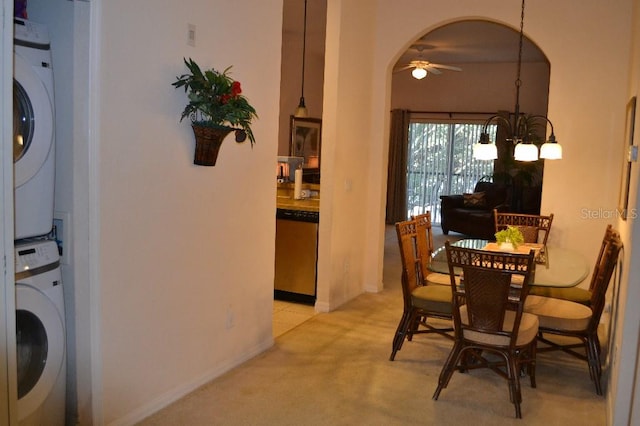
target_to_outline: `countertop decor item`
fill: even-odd
[[[248,136],[252,147],[255,141],[251,126],[252,119],[257,118],[256,111],[242,94],[241,84],[230,77],[229,72],[231,66],[220,72],[212,68],[204,71],[199,66],[194,60],[185,58],[184,62],[188,69],[189,73],[178,76],[176,81],[171,84],[176,88],[184,88],[189,100],[181,115],[180,122],[186,117],[190,119],[196,139],[196,147],[194,163],[200,165],[214,166],[222,140],[232,131],[235,131],[235,142],[244,142]]]
[[[517,249],[519,245],[524,243],[524,238],[522,232],[516,227],[512,226],[508,226],[507,228],[495,233],[496,241],[500,246],[501,249],[508,250],[512,250]]]

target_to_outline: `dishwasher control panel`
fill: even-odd
[[[287,220],[303,222],[319,223],[319,212],[313,211],[302,210],[282,209],[278,208],[276,212],[276,219],[280,219]]]

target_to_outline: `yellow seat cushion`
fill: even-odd
[[[591,293],[589,290],[577,287],[564,288],[560,288],[540,286],[531,286],[529,295],[551,297],[559,299],[567,300],[583,304],[583,305],[590,306],[591,297]]]
[[[428,284],[433,284],[451,286],[450,276],[449,274],[439,273],[434,272],[430,273],[426,276],[426,280]],[[456,276],[455,279],[456,283],[459,285],[460,281],[460,277]]]
[[[427,311],[450,315],[452,312],[452,292],[450,287],[439,285],[429,285],[425,286],[418,286],[411,294],[413,306],[423,309]]]
[[[538,332],[539,324],[538,318],[534,315],[523,312],[516,342],[516,346],[525,346],[535,339]],[[508,346],[510,342],[509,336],[504,336],[468,330],[464,330],[464,335],[465,339],[484,344],[499,346]],[[503,331],[512,331],[515,318],[515,311],[506,310],[503,327]],[[461,319],[464,324],[469,324],[467,306],[463,304],[460,308]]]
[[[535,315],[539,318],[540,328],[546,328],[558,330],[575,331],[585,330],[591,320],[592,312],[590,308],[582,304],[565,300],[549,297],[529,295],[525,302],[524,311]]]

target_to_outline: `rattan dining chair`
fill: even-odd
[[[416,224],[416,243],[418,254],[421,259],[424,273],[423,278],[425,281],[425,285],[436,284],[449,286],[449,275],[437,272],[430,272],[429,267],[434,250],[432,223],[431,222],[431,215],[429,211],[426,212],[418,215],[412,215],[411,219],[415,220]]]
[[[497,232],[510,226],[514,226],[520,229],[523,235],[525,243],[539,243],[546,246],[553,219],[553,213],[546,216],[544,215],[519,214],[515,213],[503,213],[494,208],[495,231]]]
[[[477,368],[489,368],[508,380],[510,399],[514,405],[517,418],[521,418],[521,402],[520,373],[526,365],[532,388],[536,386],[535,377],[536,335],[538,331],[538,318],[534,315],[522,311],[535,264],[533,251],[526,255],[468,249],[452,246],[447,242],[446,247],[450,273],[450,284],[453,296],[453,315],[455,334],[455,343],[441,371],[433,399],[437,400],[443,388],[447,386],[455,370],[465,371]],[[454,268],[462,269],[462,285],[456,285]]]
[[[605,298],[607,290],[617,263],[618,256],[623,246],[618,232],[608,225],[603,239],[600,252],[596,261],[590,284],[591,292],[590,306],[555,298],[531,295],[527,299],[524,311],[537,315],[540,322],[538,341],[547,345],[538,350],[542,352],[557,350],[561,350],[583,360],[587,360],[591,379],[594,383],[598,395],[603,395],[601,380],[602,373],[601,354],[601,346],[598,334],[598,327],[605,304]],[[554,341],[544,335],[553,335],[573,338],[573,342],[578,339],[579,343],[573,343],[565,341]],[[575,351],[579,348],[583,348],[585,353]]]
[[[417,231],[415,219],[396,223],[396,229],[402,263],[402,273],[401,280],[403,296],[403,312],[392,342],[392,352],[389,359],[393,361],[397,352],[401,349],[405,339],[412,340],[413,334],[436,333],[452,338],[450,334],[453,330],[451,326],[444,326],[432,325],[427,321],[431,318],[437,318],[451,321],[451,292],[448,286],[425,284],[423,266],[417,246]]]

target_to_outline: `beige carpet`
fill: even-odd
[[[438,401],[431,400],[441,367],[452,345],[451,341],[442,337],[427,335],[416,336],[412,342],[406,342],[394,361],[388,361],[392,338],[402,311],[400,280],[400,263],[394,231],[390,227],[387,237],[384,274],[385,290],[378,294],[364,294],[336,311],[317,315],[277,338],[274,347],[194,392],[141,423],[147,425],[402,425],[414,424],[435,425],[605,425],[605,399],[596,395],[585,363],[561,354],[543,354],[538,357],[537,388],[531,389],[528,379],[522,381],[522,420],[516,420],[505,380],[490,371],[478,370],[465,374],[455,373],[448,387],[443,390]]]

